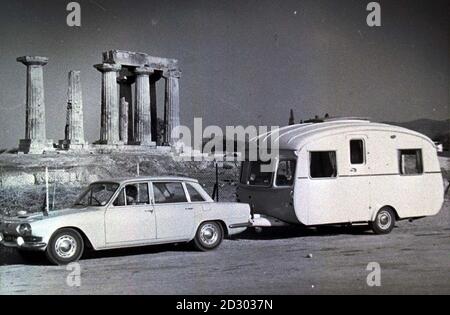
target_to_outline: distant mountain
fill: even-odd
[[[403,123],[393,122],[386,122],[386,123],[399,126],[416,131],[422,133],[426,135],[432,139],[440,138],[446,135],[450,134],[450,119],[441,121],[434,120],[428,119],[420,119],[412,121]]]

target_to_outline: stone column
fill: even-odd
[[[121,97],[120,102],[120,124],[119,128],[120,130],[120,141],[124,142],[124,143],[128,144],[128,127],[129,119],[128,115],[129,111],[129,103],[127,102],[125,97]]]
[[[136,77],[136,90],[135,97],[136,101],[135,114],[135,140],[137,144],[144,146],[153,146],[156,144],[152,142],[151,127],[150,97],[150,82],[149,77],[153,72],[152,68],[144,67],[140,67],[135,69]]]
[[[179,80],[181,76],[181,72],[177,70],[173,70],[168,72],[164,74],[165,82],[165,131],[164,135],[165,139],[165,145],[174,145],[179,139],[172,133],[173,129],[180,125],[179,90]]]
[[[35,56],[25,56],[17,58],[17,61],[22,63],[27,66],[26,118],[25,139],[20,140],[19,149],[20,152],[34,154],[41,154],[45,151],[54,149],[52,141],[46,138],[45,104],[43,73],[43,68],[48,62],[48,58]]]
[[[67,136],[65,140],[68,141],[69,148],[74,149],[82,149],[86,143],[84,135],[84,126],[83,111],[82,92],[80,75],[80,71],[70,71],[69,74],[68,97],[68,121],[67,123],[68,127]]]
[[[119,100],[117,78],[117,73],[121,70],[121,66],[116,64],[101,64],[94,67],[102,73],[102,102],[101,131],[100,140],[103,145],[116,145],[123,144],[120,142],[119,127]]]
[[[134,141],[134,119],[133,106],[132,89],[132,85],[135,81],[135,77],[126,76],[122,76],[118,78],[120,90],[120,101],[124,97],[128,105],[128,115],[127,113],[128,118],[127,127],[128,125],[127,135],[128,135],[127,139],[121,139],[126,143],[131,145]]]
[[[151,79],[150,84],[150,95],[151,121],[151,125],[152,141],[158,144],[158,121],[157,116],[158,118],[157,111],[157,102],[156,83],[157,81]]]

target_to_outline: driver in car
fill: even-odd
[[[126,186],[126,192],[127,204],[130,205],[137,205],[138,201],[138,192],[137,187],[133,185],[128,185],[130,186]]]

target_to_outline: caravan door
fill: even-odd
[[[353,222],[368,221],[370,216],[369,208],[370,198],[367,153],[366,150],[368,137],[364,135],[336,135],[324,138],[309,144],[302,159],[308,161],[308,170],[309,174],[307,187],[303,188],[308,197],[308,212],[307,219],[308,225],[333,224]],[[296,189],[296,194],[302,194],[302,188]],[[299,184],[304,180],[300,177]]]
[[[346,136],[345,150],[343,156],[342,166],[340,171],[340,175],[343,179],[342,184],[345,190],[345,196],[346,202],[349,207],[347,213],[349,222],[360,222],[369,221],[371,217],[370,200],[370,148],[368,136],[359,134],[352,134]]]
[[[338,162],[337,158],[339,151],[330,146],[325,150],[319,145],[315,145],[307,152],[309,164],[309,176],[308,185],[302,189],[300,182],[296,187],[296,197],[304,193],[308,199],[308,210],[307,219],[308,225],[315,225],[341,223],[347,222],[348,217],[347,212],[348,204],[344,203],[342,197],[345,193],[344,186],[341,184],[345,179],[338,177]]]

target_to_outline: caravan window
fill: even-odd
[[[321,152],[310,152],[310,174],[311,178],[333,178],[337,177],[337,173],[336,152],[334,151],[323,151]]]
[[[415,149],[411,150],[400,150],[400,159],[399,163],[400,167],[400,173],[403,175],[411,175],[422,174],[423,172],[422,151],[419,149]]]
[[[245,185],[254,186],[263,186],[268,187],[272,185],[273,177],[275,172],[266,172],[267,168],[271,166],[271,161],[267,162],[256,161],[254,162],[245,162],[242,164],[241,175],[241,183]]]
[[[296,160],[283,160],[279,162],[277,172],[276,181],[276,185],[279,186],[292,186],[294,183],[296,167]]]
[[[364,145],[364,141],[360,139],[355,139],[350,141],[350,156],[351,164],[364,164],[365,160]]]

